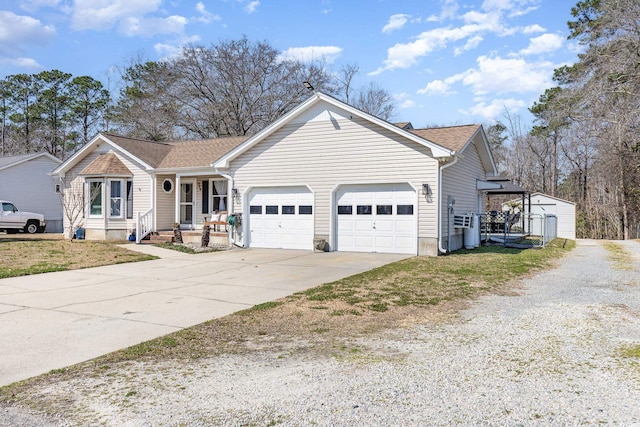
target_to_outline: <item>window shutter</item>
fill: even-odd
[[[209,213],[209,193],[208,189],[209,185],[209,181],[203,181],[202,184],[202,213],[204,214]]]

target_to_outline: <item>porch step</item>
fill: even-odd
[[[171,232],[153,232],[148,235],[149,239],[148,238],[149,243],[159,243],[174,242],[174,235],[173,231],[169,231]]]
[[[152,232],[141,241],[141,243],[146,244],[164,243],[166,242],[175,243],[175,236],[173,230],[162,230],[160,231]],[[181,234],[184,243],[200,243],[202,235],[202,231],[198,230],[183,230]],[[228,232],[210,232],[210,242],[222,243],[226,243],[228,238]]]

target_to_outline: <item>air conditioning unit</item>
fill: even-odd
[[[473,215],[469,214],[470,215],[454,215],[454,227],[457,228],[471,228],[473,225]]]

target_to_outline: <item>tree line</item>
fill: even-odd
[[[340,98],[370,113],[386,119],[390,118],[394,110],[393,99],[389,93],[375,84],[357,90],[353,89],[353,81],[359,70],[356,65],[345,65],[339,70],[332,70],[322,61],[307,63],[282,58],[280,52],[265,42],[253,42],[245,38],[223,41],[208,47],[193,45],[185,47],[179,56],[161,61],[133,60],[128,66],[120,68],[120,87],[112,93],[99,81],[89,76],[74,77],[69,73],[53,70],[30,75],[24,74],[11,75],[0,81],[1,156],[46,151],[64,160],[99,132],[111,132],[126,136],[154,140],[179,140],[251,135],[257,132],[309,97],[309,91],[301,82],[308,81],[317,89]]]
[[[626,239],[639,237],[640,217],[640,140],[638,134],[640,110],[640,3],[636,0],[583,0],[571,9],[572,20],[567,23],[570,30],[569,39],[576,41],[583,47],[576,63],[556,69],[554,75],[555,86],[546,90],[529,109],[535,119],[531,129],[524,129],[518,117],[505,112],[503,120],[487,128],[502,173],[530,191],[539,191],[577,203],[577,237],[607,239]]]

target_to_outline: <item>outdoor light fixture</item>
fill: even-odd
[[[237,198],[239,193],[237,188],[232,188],[232,196],[234,199]]]
[[[314,89],[312,85],[307,81],[304,81],[303,83],[304,87],[311,91],[315,90]]]
[[[430,185],[427,183],[423,183],[422,186],[422,194],[427,196],[432,194],[431,190]]]

